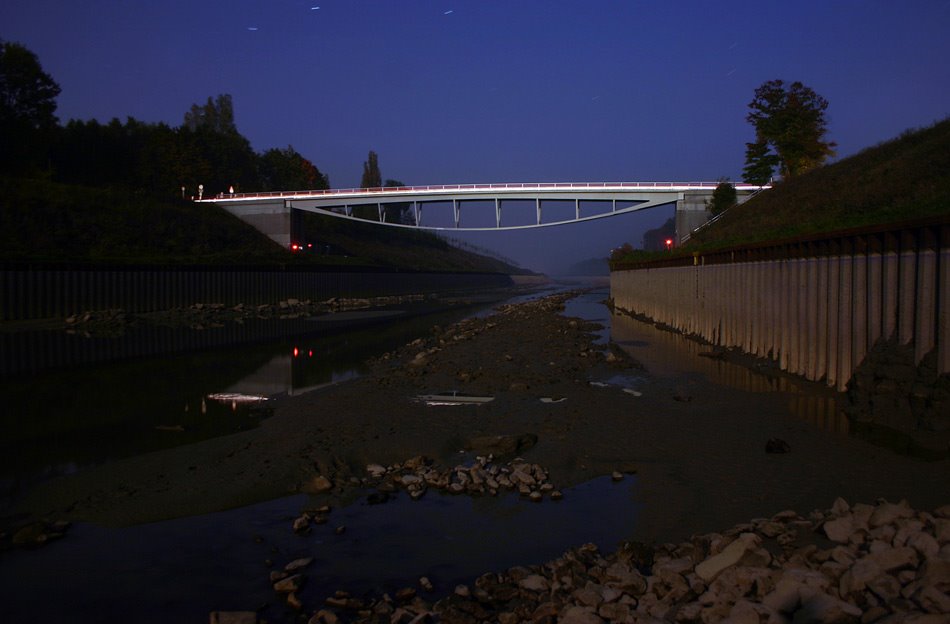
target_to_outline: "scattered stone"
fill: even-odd
[[[761,543],[761,538],[752,533],[743,533],[733,542],[726,547],[721,553],[711,556],[696,566],[696,574],[707,583],[712,580],[725,569],[736,564],[751,550],[758,547]]]
[[[297,574],[278,581],[273,586],[274,590],[280,593],[289,593],[294,592],[302,586],[304,579],[303,575]]]
[[[341,592],[326,604],[357,613],[356,622],[379,621],[380,615],[400,623],[429,621],[464,622],[496,621],[502,624],[572,622],[587,624],[607,622],[862,622],[947,622],[950,615],[950,556],[923,557],[910,543],[916,535],[933,536],[937,514],[918,513],[902,503],[898,514],[889,504],[851,506],[839,499],[831,510],[811,512],[807,521],[793,511],[783,511],[768,519],[757,519],[719,533],[696,536],[680,544],[666,544],[651,548],[628,543],[615,553],[603,555],[591,544],[581,546],[544,565],[519,566],[500,573],[488,573],[475,580],[474,587],[459,584],[451,595],[430,605],[409,588],[396,594],[397,607],[388,597],[362,604]],[[766,540],[808,527],[819,533],[834,532],[850,527],[852,534],[830,549],[820,549],[823,537],[805,547],[797,545],[778,546],[772,556],[761,544]],[[853,537],[868,532],[868,522],[875,513],[892,521],[872,529],[895,539],[904,530],[906,545],[897,545],[878,539],[858,540]]]
[[[285,566],[284,569],[285,572],[294,572],[298,570],[302,569],[310,565],[313,561],[313,557],[308,557],[304,558],[299,558],[292,561]]]
[[[317,475],[301,487],[301,491],[311,494],[320,494],[332,490],[334,484],[325,476],[321,475]]]
[[[209,614],[210,624],[258,624],[259,620],[256,612],[242,611],[238,612],[232,611],[216,611]]]
[[[495,463],[495,452],[477,456],[474,465],[459,465],[449,469],[436,465],[430,460],[421,456],[402,463],[385,466],[378,464],[369,464],[367,468],[368,477],[359,482],[365,486],[376,487],[378,491],[369,495],[368,502],[372,504],[388,501],[389,494],[405,489],[413,500],[421,499],[430,487],[452,494],[485,495],[497,496],[501,490],[516,490],[531,501],[540,502],[546,492],[554,500],[559,500],[562,496],[548,480],[550,474],[541,465],[527,463],[518,456],[506,464]],[[483,450],[507,450],[506,444],[498,444],[498,439],[521,440],[517,443],[512,443],[510,448],[522,448],[525,442],[532,444],[538,439],[532,433],[519,436],[495,436],[477,439],[474,447]],[[470,443],[469,450],[475,450]]]
[[[294,592],[290,592],[292,593],[287,594],[286,599],[287,604],[292,608],[299,611],[303,608],[303,604]]]
[[[538,436],[531,433],[516,435],[508,435],[486,436],[473,438],[467,441],[465,445],[466,449],[479,453],[491,453],[498,456],[503,456],[512,455],[524,452],[537,444]]]
[[[766,453],[771,453],[776,454],[787,453],[791,451],[790,445],[786,441],[779,438],[772,438],[767,441],[765,449]]]

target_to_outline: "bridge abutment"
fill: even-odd
[[[705,191],[687,191],[682,194],[682,199],[677,200],[675,215],[675,233],[678,244],[684,241],[687,236],[710,219],[711,215],[707,207],[707,200],[711,198],[712,193]]]
[[[217,205],[255,228],[283,247],[288,249],[293,241],[293,236],[298,228],[292,209],[284,199],[266,199],[239,203],[221,202]]]

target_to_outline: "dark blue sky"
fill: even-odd
[[[383,176],[414,184],[525,181],[634,181],[739,179],[751,128],[744,118],[755,87],[769,79],[801,80],[828,100],[829,135],[841,158],[914,127],[924,126],[950,115],[950,1],[822,0],[796,2],[752,1],[411,0],[395,1],[327,0],[159,0],[5,0],[0,7],[0,38],[29,46],[62,88],[57,112],[61,120],[124,117],[179,125],[191,104],[223,92],[233,95],[238,128],[258,150],[292,145],[330,176],[333,187],[357,186],[368,150],[377,151]],[[503,236],[496,233],[478,235],[478,241],[536,268],[553,268],[556,263],[604,254],[626,240],[638,244],[643,231],[672,214],[661,212]]]

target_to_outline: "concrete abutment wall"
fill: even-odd
[[[657,321],[725,348],[734,348],[776,361],[783,370],[843,390],[856,369],[878,341],[896,339],[900,345],[913,345],[916,363],[935,350],[939,374],[950,373],[950,222],[947,218],[890,229],[878,229],[826,238],[745,248],[616,270],[611,273],[611,295],[616,307]]]

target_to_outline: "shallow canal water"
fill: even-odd
[[[307,496],[293,496],[231,511],[118,529],[79,523],[64,538],[37,550],[0,552],[0,613],[6,622],[205,622],[212,610],[257,610],[271,623],[293,621],[293,613],[273,594],[267,575],[298,557],[315,557],[300,597],[311,608],[336,589],[375,594],[417,584],[420,576],[428,576],[436,586],[434,598],[488,571],[545,561],[588,541],[610,551],[633,531],[639,514],[635,476],[616,483],[603,477],[566,490],[564,501],[535,504],[513,495],[477,498],[431,494],[416,502],[401,493],[384,505],[369,505],[364,492],[356,502],[332,511],[328,522],[304,537],[293,533],[292,520],[309,505]],[[357,331],[312,333],[254,345],[103,365],[2,381],[0,389],[12,398],[13,411],[5,413],[0,472],[7,503],[38,481],[122,456],[146,452],[255,426],[268,414],[243,405],[211,401],[207,395],[222,392],[267,395],[304,392],[360,374],[365,358],[394,348],[473,311],[394,322]],[[687,385],[699,375],[726,386],[788,394],[792,413],[809,393],[764,374],[726,362],[695,357],[705,347],[626,317],[612,316],[604,304],[609,292],[597,289],[569,302],[564,313],[603,324],[598,341],[612,340],[648,366],[650,375],[668,375]],[[635,390],[647,384],[647,376],[633,373],[596,381]]]
[[[226,399],[214,400],[213,395],[241,394],[262,397],[300,394],[363,374],[366,360],[428,334],[434,324],[445,325],[483,310],[490,313],[491,304],[394,319],[355,328],[329,328],[318,322],[287,321],[300,331],[273,339],[274,325],[284,321],[274,321],[246,330],[247,343],[160,355],[142,356],[36,372],[12,374],[0,372],[0,432],[0,516],[21,493],[41,481],[120,458],[194,442],[255,427],[267,416],[266,402],[246,403]],[[135,353],[138,344],[153,348],[155,341],[166,340],[165,346],[184,343],[175,331],[156,334],[132,331],[123,336],[49,340],[28,336],[27,343],[66,350],[73,359],[91,358],[102,352]]]

